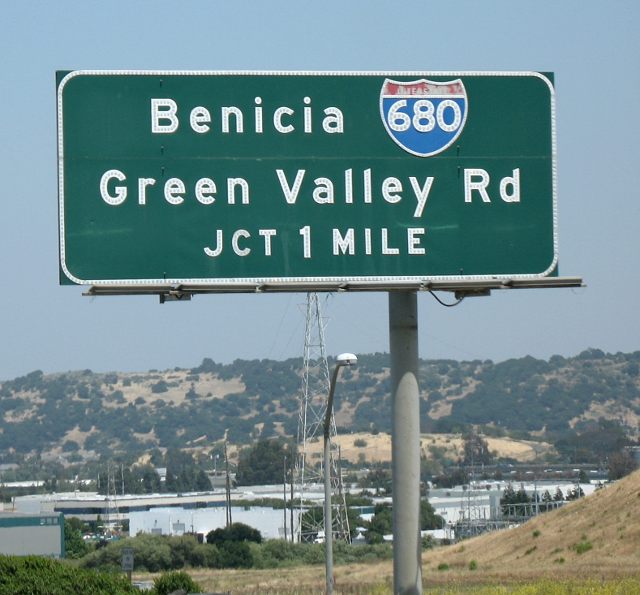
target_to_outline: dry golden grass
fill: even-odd
[[[490,572],[478,570],[458,569],[439,571],[423,565],[423,593],[437,593],[441,595],[467,594],[482,595],[514,593],[525,595],[572,595],[601,594],[631,595],[640,593],[640,574],[635,573],[610,574],[602,575],[593,567],[586,573],[579,570],[550,573],[540,573],[534,568],[519,572],[511,572],[506,568],[501,571]],[[291,568],[264,570],[193,570],[189,572],[196,582],[207,592],[231,593],[232,595],[267,594],[291,595],[298,594],[324,594],[325,578],[324,565]],[[335,592],[343,594],[362,594],[381,595],[392,594],[393,576],[392,561],[378,563],[343,565],[335,567]]]
[[[375,434],[361,433],[340,434],[334,439],[335,443],[340,445],[342,458],[354,463],[366,463],[389,462],[391,458],[391,435],[384,433]],[[550,444],[542,442],[520,441],[509,438],[489,438],[487,440],[490,451],[495,451],[499,457],[506,457],[525,462],[535,460],[537,456],[542,456],[552,448]],[[451,460],[455,460],[463,456],[463,437],[459,434],[422,434],[421,439],[421,448],[425,456],[429,456],[428,446],[434,446],[445,451],[445,457]],[[308,444],[308,451],[312,459],[321,457],[323,447],[322,441]],[[357,446],[356,441],[363,441],[367,446]]]
[[[192,577],[206,592],[228,592],[234,595],[261,594],[320,594],[325,592],[325,569],[323,565],[263,570],[228,570],[218,571],[193,569],[188,572]],[[335,592],[355,594],[390,593],[392,582],[392,563],[388,561],[383,563],[343,565],[335,566]],[[149,577],[140,576],[139,578],[148,579]]]
[[[137,398],[142,397],[147,404],[160,400],[177,405],[184,402],[186,394],[191,386],[191,382],[188,378],[190,373],[187,369],[169,373],[164,372],[153,375],[140,375],[132,373],[120,373],[119,382],[112,387],[121,391],[124,398],[125,404],[133,403]],[[204,373],[199,375],[197,386],[198,393],[204,397],[215,398],[222,398],[228,394],[242,392],[246,389],[240,378],[234,378],[227,380],[221,380],[215,374]],[[168,391],[160,393],[153,393],[152,386],[161,379],[168,383]]]

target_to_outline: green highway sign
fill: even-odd
[[[552,75],[532,72],[481,73],[469,72],[236,72],[74,71],[57,73],[60,263],[61,283],[120,286],[187,283],[231,291],[248,284],[325,289],[339,285],[393,288],[395,284],[449,280],[534,279],[557,275],[555,100]]]

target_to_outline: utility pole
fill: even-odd
[[[290,517],[291,539],[292,544],[295,542],[294,523],[294,470],[292,466],[290,474]]]
[[[287,458],[284,454],[283,469],[283,502],[284,504],[283,509],[284,531],[284,540],[287,541],[287,481],[286,466]]]
[[[225,465],[226,475],[226,527],[228,528],[232,523],[231,505],[230,492],[230,480],[228,459],[227,450],[227,443],[225,439],[224,448]]]

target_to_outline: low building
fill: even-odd
[[[24,496],[17,496],[12,499],[12,507],[15,512],[36,514],[45,513],[62,513],[66,516],[76,517],[84,521],[95,521],[99,518],[104,522],[120,523],[128,518],[131,512],[140,512],[159,507],[175,507],[188,509],[192,508],[225,507],[225,497],[224,493],[158,494],[105,496],[94,492],[70,492],[66,493],[38,494]]]
[[[58,558],[64,557],[64,516],[60,514],[39,514],[33,515],[29,514],[9,513],[0,513],[0,554],[21,556],[36,555]]]

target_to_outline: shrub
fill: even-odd
[[[159,380],[159,381],[151,386],[151,392],[155,394],[163,393],[168,391],[168,384],[163,380]]]
[[[301,563],[306,545],[296,544],[282,540],[270,540],[252,549],[254,560],[254,567],[259,568],[272,568],[289,566],[293,566]]]
[[[320,544],[314,544],[309,546],[304,547],[302,560],[304,564],[324,564],[325,560],[325,554],[324,545]]]
[[[431,549],[434,547],[434,541],[431,535],[425,535],[421,540],[421,544],[422,550]]]
[[[582,541],[572,546],[575,552],[579,555],[584,553],[592,549],[593,545],[592,547],[592,543],[586,540],[582,540]]]
[[[392,557],[392,544],[386,543],[354,547],[344,542],[336,542],[334,545],[334,559],[337,564],[346,564],[355,563],[363,561],[387,559]]]
[[[175,591],[182,590],[187,593],[202,593],[200,586],[185,572],[181,571],[173,571],[162,575],[154,580],[154,587],[157,595],[168,595],[175,592]]]
[[[437,568],[438,571],[445,571],[449,569],[449,565],[446,563],[440,563]]]
[[[477,561],[475,560],[471,560],[469,563],[469,570],[473,571],[477,570],[478,566]]]
[[[249,543],[242,541],[227,541],[222,543],[218,546],[219,558],[219,564],[221,568],[251,568],[253,565],[253,557]]]
[[[182,568],[187,564],[191,564],[195,548],[198,544],[192,535],[184,535],[177,537],[173,537],[170,541],[171,569],[178,569]]]
[[[191,566],[196,567],[218,568],[220,567],[218,550],[216,546],[201,544],[197,544],[192,553],[189,562]]]
[[[66,453],[70,453],[78,451],[80,448],[79,444],[75,441],[71,440],[67,440],[63,443],[62,450],[62,451]]]
[[[207,543],[216,545],[220,545],[225,542],[232,541],[238,542],[249,541],[257,543],[262,543],[262,537],[259,531],[243,523],[232,523],[228,528],[219,528],[209,532],[206,537]]]

